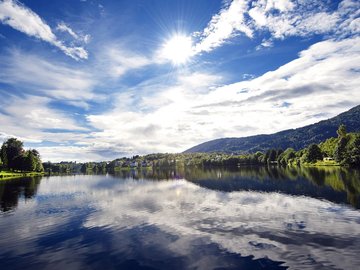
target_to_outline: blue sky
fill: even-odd
[[[354,0],[332,1],[287,0],[229,1],[174,1],[156,0],[138,1],[42,0],[20,1],[0,0],[0,141],[14,135],[24,141],[26,147],[37,148],[45,161],[75,160],[79,161],[110,160],[117,157],[156,152],[181,152],[198,143],[222,137],[240,137],[295,128],[329,118],[360,103],[359,85],[360,55],[360,3]]]

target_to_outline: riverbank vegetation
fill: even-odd
[[[337,132],[338,136],[324,141],[319,144],[312,144],[305,148],[297,151],[292,148],[282,149],[270,149],[265,152],[231,154],[219,153],[180,153],[176,154],[166,153],[149,154],[142,156],[124,157],[109,161],[80,163],[74,162],[64,162],[56,163],[46,162],[42,164],[39,153],[35,150],[30,150],[24,151],[22,142],[14,138],[7,140],[3,145],[1,149],[1,158],[3,170],[7,168],[8,172],[1,172],[0,177],[4,178],[9,175],[21,174],[35,172],[40,173],[45,172],[52,175],[83,173],[115,173],[121,171],[133,169],[140,169],[144,170],[148,169],[186,167],[237,167],[253,165],[298,166],[343,166],[360,167],[360,133],[347,133],[345,125],[340,125]]]
[[[4,171],[0,171],[0,180],[5,180],[15,178],[26,177],[30,177],[41,176],[45,174],[42,172],[24,172]]]
[[[10,138],[2,144],[0,151],[0,178],[5,179],[17,177],[30,176],[41,175],[44,171],[39,152],[36,149],[24,150],[23,146],[23,142],[15,138]]]
[[[132,158],[122,158],[114,160],[107,164],[107,171],[114,172],[130,168],[145,168],[149,167],[162,168],[191,166],[212,167],[237,167],[249,165],[267,165],[290,166],[345,166],[360,167],[360,133],[347,133],[345,125],[341,125],[337,131],[338,137],[329,139],[319,144],[312,144],[305,148],[297,151],[292,148],[284,149],[270,149],[264,153],[260,152],[249,154],[235,154],[213,153],[191,153],[169,154],[153,154],[142,156],[135,156]]]
[[[109,163],[107,167],[110,171],[116,171],[124,168],[135,167],[139,168],[148,167],[163,167],[190,166],[213,167],[236,167],[250,165],[267,165],[290,166],[345,166],[360,167],[360,133],[347,133],[345,125],[341,125],[338,130],[338,137],[329,139],[319,144],[311,144],[306,148],[296,151],[292,148],[284,149],[270,149],[264,153],[260,152],[249,154],[235,154],[213,153],[192,153],[170,154],[153,154],[142,156],[136,156],[130,159],[126,158],[117,159]]]

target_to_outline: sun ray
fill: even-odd
[[[176,34],[167,41],[165,43],[163,46],[162,51],[162,56],[166,59],[171,61],[174,65],[178,65],[185,64],[190,58],[190,57],[194,55],[194,51],[191,38],[187,36],[179,34]]]

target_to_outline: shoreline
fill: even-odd
[[[18,172],[4,171],[0,171],[0,181],[3,180],[15,179],[16,178],[27,177],[44,176],[44,172]]]

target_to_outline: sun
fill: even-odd
[[[180,65],[186,63],[189,59],[194,53],[191,37],[190,37],[183,35],[175,35],[167,41],[165,43],[163,46],[162,50],[162,54],[165,59],[169,60],[175,65]]]

